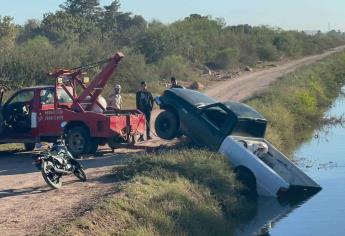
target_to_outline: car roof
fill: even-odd
[[[188,102],[189,103],[197,107],[202,106],[211,105],[209,104],[219,103],[218,101],[200,92],[194,90],[186,89],[175,88],[167,90],[167,92],[172,93]],[[248,118],[255,119],[266,120],[262,115],[253,108],[245,104],[238,102],[230,101],[226,101],[228,102],[223,102],[224,106],[233,112],[238,118],[243,118],[241,119]]]
[[[194,90],[177,88],[173,88],[166,91],[172,93],[186,101],[191,104],[198,107],[199,106],[207,105],[215,103],[217,103],[218,102],[214,99],[204,94]]]
[[[245,118],[258,119],[265,120],[265,118],[258,112],[253,108],[245,104],[239,102],[229,101],[228,101],[223,103],[226,107],[232,111],[238,118]]]

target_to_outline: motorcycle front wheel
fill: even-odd
[[[80,181],[85,182],[86,182],[87,178],[85,173],[82,167],[76,167],[73,173]]]
[[[51,187],[55,189],[57,189],[61,188],[62,184],[62,176],[54,172],[53,163],[49,161],[43,161],[42,166],[41,172],[44,179],[47,184]]]

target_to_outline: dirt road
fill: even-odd
[[[32,160],[31,155],[27,153],[0,153],[0,235],[28,235],[37,234],[44,227],[51,222],[55,224],[72,215],[76,212],[86,208],[99,198],[114,190],[115,184],[111,177],[107,175],[110,169],[117,165],[121,165],[128,150],[120,150],[113,154],[105,154],[104,156],[87,159],[82,161],[84,166],[87,168],[88,182],[79,184],[73,176],[65,178],[65,182],[63,188],[59,190],[52,190],[47,187],[40,174],[31,164]],[[333,51],[328,51],[324,54],[312,56],[297,60],[279,64],[277,67],[246,73],[235,79],[223,82],[219,82],[210,88],[206,90],[206,94],[214,97],[221,101],[230,99],[235,100],[242,100],[259,91],[265,88],[277,79],[283,75],[291,72],[300,66],[313,63],[337,51],[344,50],[345,46],[337,48]],[[163,143],[155,138],[152,142],[145,145],[157,146]]]
[[[43,226],[51,222],[57,223],[76,211],[86,207],[96,199],[110,192],[114,189],[114,182],[108,174],[113,166],[121,164],[124,158],[122,154],[112,155],[107,155],[103,157],[93,158],[82,161],[83,165],[88,168],[86,171],[88,178],[87,183],[80,183],[74,176],[69,176],[64,179],[64,186],[59,190],[51,190],[44,181],[40,173],[31,164],[32,161],[31,154],[25,153],[0,153],[0,235],[31,235],[39,232]]]
[[[274,82],[278,78],[284,75],[292,72],[298,68],[302,66],[311,64],[316,62],[336,52],[344,51],[345,46],[341,46],[334,49],[335,50],[327,51],[323,54],[315,55],[311,56],[300,59],[278,64],[274,67],[267,69],[262,69],[258,71],[250,72],[246,73],[239,77],[231,80],[217,83],[213,86],[206,90],[206,94],[217,99],[221,101],[230,100],[240,101],[245,99],[262,90]]]

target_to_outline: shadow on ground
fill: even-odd
[[[0,152],[0,177],[6,175],[13,175],[33,173],[39,171],[31,164],[34,160],[31,153],[25,152],[11,152],[5,151],[7,152]],[[94,157],[86,157],[80,161],[85,168],[85,169],[94,168],[98,168],[116,165],[123,165],[126,159],[124,154],[120,154],[107,152],[104,152],[104,154]]]

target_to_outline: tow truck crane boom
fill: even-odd
[[[73,101],[72,109],[76,111],[90,111],[96,103],[103,111],[107,110],[97,100],[97,99],[103,90],[105,86],[111,77],[118,64],[124,56],[121,52],[117,52],[116,54],[107,60],[95,63],[88,66],[76,68],[71,70],[58,70],[54,72],[49,74],[57,78],[56,81],[56,86],[62,87],[65,91],[70,97]],[[85,69],[88,69],[104,62],[108,62],[107,63],[102,70],[91,83],[87,87],[80,78],[82,76]],[[76,90],[77,85],[81,86],[83,90],[81,94],[78,97]],[[73,94],[68,89],[68,87],[73,87]]]

